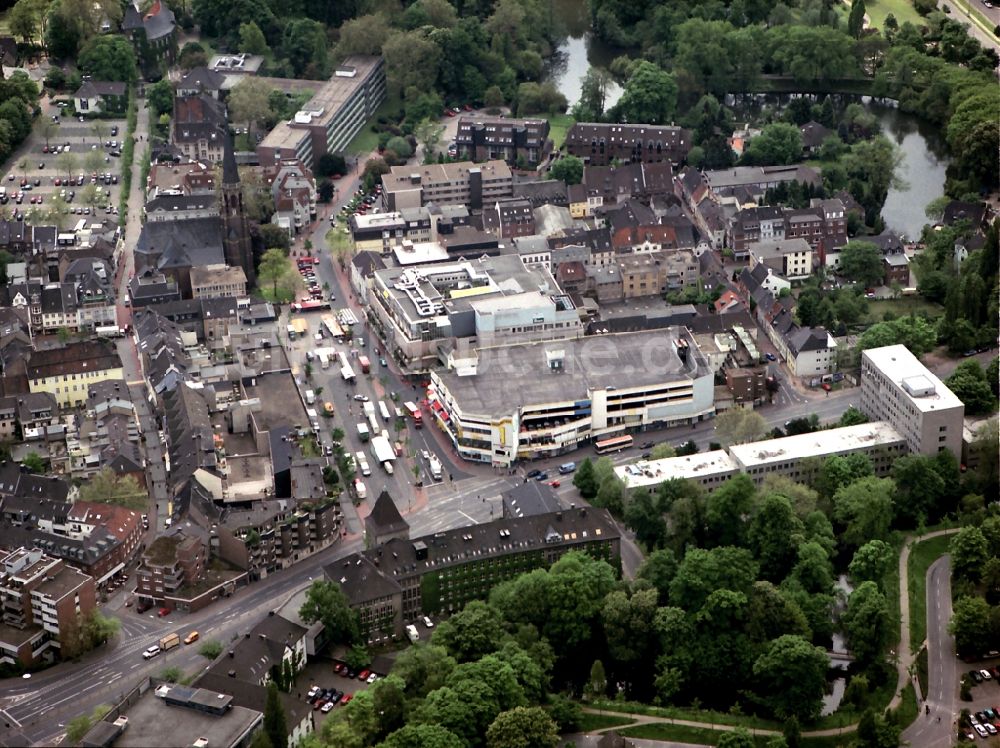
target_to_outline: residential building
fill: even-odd
[[[275,214],[272,218],[272,222],[287,229],[291,237],[297,234],[308,224],[316,219],[317,211],[317,199],[316,184],[311,171],[300,162],[295,160],[282,160],[273,167],[263,169],[264,180],[270,183],[272,200],[275,208]]]
[[[190,273],[193,267],[223,264],[243,265],[239,262],[231,263],[223,248],[229,238],[223,231],[223,221],[216,217],[170,222],[147,222],[142,226],[134,252],[135,260],[135,275],[130,284],[133,306],[191,297]],[[233,210],[239,211],[239,201],[236,195]],[[227,206],[226,215],[231,211]],[[239,218],[234,220],[239,226]]]
[[[747,251],[750,244],[758,242],[767,242],[785,239],[785,216],[782,208],[775,206],[759,206],[738,211],[729,222],[727,228],[727,245],[733,252],[736,260],[745,260],[748,256]]]
[[[213,69],[203,66],[197,66],[185,73],[177,84],[175,94],[182,97],[193,96],[204,94],[208,95],[215,99],[219,99],[225,83],[225,75]]]
[[[415,539],[394,538],[381,545],[330,564],[324,570],[327,579],[338,584],[354,610],[359,613],[362,629],[371,640],[379,640],[382,635],[401,635],[405,625],[421,615],[456,612],[471,600],[483,598],[497,584],[536,568],[546,568],[569,551],[583,551],[618,568],[620,561],[620,535],[608,510],[583,507],[541,514],[497,519],[490,522],[445,531]],[[476,584],[458,583],[472,575]]]
[[[470,213],[465,205],[430,205],[404,209],[399,211],[353,215],[348,222],[357,253],[366,250],[385,254],[394,248],[408,241],[413,243],[434,242],[453,233],[457,227],[470,225]]]
[[[799,127],[802,138],[803,148],[803,153],[808,156],[818,153],[825,139],[831,135],[836,136],[836,131],[829,129],[817,122],[813,121],[809,121]]]
[[[690,333],[685,328],[674,327],[652,332],[628,333],[480,348],[450,357],[448,369],[431,371],[428,393],[431,415],[464,459],[508,467],[518,460],[549,458],[570,452],[597,440],[647,428],[694,423],[713,414],[713,374]],[[647,359],[652,350],[658,352],[655,366]]]
[[[500,238],[507,239],[529,236],[535,234],[536,228],[534,213],[530,201],[523,199],[512,198],[498,201],[492,205],[484,206],[482,217],[484,230]]]
[[[552,143],[548,140],[549,124],[546,119],[520,119],[463,115],[459,118],[455,143],[459,157],[477,162],[501,159],[513,166],[520,162],[523,166],[533,166],[545,159]]]
[[[30,667],[46,661],[51,662],[59,655],[61,647],[60,636],[77,631],[84,618],[97,610],[94,579],[45,554],[40,549],[19,547],[4,555],[0,569],[0,597],[3,607],[3,624],[0,628],[0,664]]]
[[[632,255],[621,255],[618,259],[624,298],[629,299],[660,295],[686,287],[697,285],[699,275],[698,262],[692,251],[688,250],[646,252]]]
[[[166,68],[174,63],[177,51],[177,26],[173,11],[160,0],[155,0],[145,13],[141,14],[134,2],[125,2],[122,30],[133,44],[140,66],[146,75],[166,73]]]
[[[84,79],[81,85],[73,95],[74,105],[77,112],[83,115],[92,114],[123,114],[127,107],[127,98],[128,94],[126,84],[122,82],[92,81],[89,77]]]
[[[813,251],[807,241],[801,238],[789,238],[790,239],[753,242],[747,246],[751,270],[759,265],[764,265],[777,274],[790,281],[795,280],[802,280],[811,276],[813,271]]]
[[[161,195],[202,195],[214,197],[216,189],[214,167],[207,163],[193,161],[185,163],[155,163],[151,165],[146,185],[146,200],[151,200]]]
[[[46,427],[55,423],[57,419],[57,407],[54,395],[47,392],[0,396],[0,441],[14,441],[20,429],[21,440],[28,441],[44,433]]]
[[[27,373],[30,391],[52,393],[60,407],[66,408],[82,404],[86,401],[88,388],[94,383],[106,380],[123,378],[122,364],[115,347],[101,341],[70,342],[62,347],[34,352],[28,364]]]
[[[140,566],[136,571],[136,593],[140,600],[149,601],[158,606],[173,608],[183,607],[179,603],[186,597],[184,588],[193,588],[204,579],[207,560],[207,549],[204,541],[200,535],[177,528],[168,534],[158,535],[143,553]]]
[[[215,163],[220,163],[223,159],[228,122],[224,105],[208,94],[197,94],[192,96],[177,96],[174,100],[170,142],[190,160]]]
[[[210,265],[191,268],[190,279],[193,299],[218,298],[245,298],[247,294],[247,279],[243,267],[230,267],[226,265]]]
[[[883,285],[888,286],[896,284],[902,287],[910,287],[910,265],[909,260],[905,254],[889,254],[883,256],[883,268],[884,272],[883,281]]]
[[[566,509],[555,488],[548,483],[536,481],[526,481],[502,493],[500,497],[502,502],[501,517],[507,519],[528,517],[555,513]]]
[[[762,200],[766,191],[782,184],[796,181],[818,187],[822,182],[819,172],[810,166],[800,165],[785,166],[739,166],[728,169],[703,172],[710,190],[721,196],[732,196],[737,190],[744,189],[758,202]]]
[[[164,192],[148,199],[143,207],[147,222],[186,221],[194,219],[218,217],[220,215],[219,204],[214,193],[206,193],[186,194],[182,193],[168,194]]]
[[[291,120],[278,123],[256,148],[261,165],[269,165],[285,159],[297,159],[309,169],[313,169],[319,158],[327,153],[336,153],[344,150],[384,101],[386,94],[385,64],[382,57],[348,56],[335,71],[329,81],[321,85],[315,94]]]
[[[893,345],[863,351],[861,359],[861,384],[860,409],[868,418],[888,421],[903,435],[911,451],[918,454],[933,455],[945,449],[950,450],[957,460],[961,457],[964,404],[940,379],[931,372],[903,345]]]
[[[408,370],[423,371],[444,360],[449,350],[457,345],[468,346],[474,339],[480,346],[512,342],[558,339],[580,335],[582,330],[578,311],[547,270],[538,265],[528,270],[518,255],[511,255],[411,267],[396,267],[374,271],[369,307],[394,357]]]
[[[419,207],[433,202],[441,205],[458,204],[465,205],[472,209],[480,209],[499,200],[512,197],[513,187],[513,175],[505,161],[494,160],[479,164],[468,162],[459,162],[443,164],[394,166],[382,177],[383,193],[383,206],[390,211]]]
[[[564,146],[569,154],[576,156],[593,165],[606,165],[615,161],[652,163],[666,161],[678,164],[685,160],[692,145],[692,133],[679,127],[638,124],[582,123],[577,122],[568,130]]]
[[[582,217],[599,215],[603,209],[613,209],[617,206],[631,200],[637,200],[648,203],[654,199],[669,195],[673,190],[673,170],[669,161],[654,163],[639,162],[616,165],[591,165],[585,166],[582,185],[586,196],[586,205]],[[575,215],[571,204],[571,215]],[[579,214],[579,208],[574,212]]]
[[[824,327],[801,327],[795,326],[779,337],[781,344],[775,344],[785,360],[792,375],[800,377],[822,377],[836,370],[836,352],[837,344],[833,337]]]
[[[889,475],[895,460],[909,452],[905,439],[893,426],[885,422],[871,422],[862,424],[731,446],[727,449],[657,460],[640,460],[633,464],[616,467],[615,471],[628,489],[654,486],[670,478],[680,478],[694,481],[711,492],[737,474],[747,474],[758,486],[770,475],[784,476],[801,483],[810,481],[826,458],[851,454],[864,454],[870,458],[876,476]]]

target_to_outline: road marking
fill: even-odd
[[[18,727],[22,727],[22,723],[16,719],[6,710],[0,710],[6,717]]]

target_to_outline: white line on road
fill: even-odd
[[[4,714],[5,716],[19,728],[23,725],[23,724],[13,717],[8,711],[4,710],[0,710],[0,713]]]

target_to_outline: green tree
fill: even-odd
[[[664,548],[653,551],[646,557],[636,574],[638,580],[642,580],[648,583],[657,591],[659,604],[665,605],[668,599],[670,586],[677,569],[677,562],[672,549]]]
[[[285,279],[290,271],[288,259],[284,252],[279,249],[268,249],[264,254],[258,267],[258,280],[264,282],[270,282],[272,286],[272,294],[277,298],[279,282]]]
[[[822,495],[831,499],[839,489],[852,483],[863,477],[874,475],[874,471],[870,460],[867,455],[859,454],[829,457],[823,463],[816,480],[816,487]]]
[[[855,240],[849,242],[842,248],[837,272],[844,277],[857,282],[866,288],[881,285],[884,276],[882,252],[873,243]]]
[[[764,498],[755,511],[747,533],[749,545],[759,563],[762,577],[779,583],[787,574],[796,561],[799,544],[803,541],[804,529],[802,521],[795,515],[790,501],[782,496],[773,495]]]
[[[893,465],[891,475],[897,489],[895,505],[897,520],[906,527],[914,527],[931,515],[936,513],[946,494],[946,484],[937,469],[934,458],[926,455],[908,455],[897,459]]]
[[[670,585],[670,603],[686,611],[698,611],[714,590],[724,589],[748,595],[758,575],[758,567],[749,550],[741,548],[721,547],[708,550],[692,547],[687,550]]]
[[[867,581],[856,587],[848,600],[847,608],[842,617],[842,622],[850,649],[855,658],[864,666],[873,664],[886,649],[891,633],[891,624],[888,605],[884,595],[874,582]]]
[[[502,620],[497,611],[482,601],[471,601],[460,611],[447,620],[440,623],[434,633],[433,642],[443,647],[459,663],[476,661],[486,655],[496,652],[500,648],[502,629]]]
[[[847,29],[848,34],[855,38],[860,38],[864,27],[864,18],[866,13],[866,9],[864,0],[852,0]]]
[[[872,581],[880,585],[883,578],[888,571],[894,560],[894,554],[891,546],[883,540],[871,540],[859,547],[854,554],[848,568],[852,581],[856,584],[866,581]]]
[[[593,498],[596,494],[597,490],[597,483],[594,471],[592,460],[588,457],[581,462],[576,471],[573,478],[573,485],[579,490],[582,497],[589,499]]]
[[[655,623],[658,596],[656,589],[636,590],[630,595],[624,590],[613,590],[605,599],[601,616],[609,653],[617,665],[628,670],[637,681],[645,669],[650,671],[654,663],[657,647],[657,637]]]
[[[224,648],[221,642],[214,640],[207,640],[201,644],[198,651],[200,655],[204,657],[210,661],[214,661],[222,652]]]
[[[608,91],[613,82],[612,78],[609,72],[603,68],[595,67],[590,67],[581,82],[581,91],[579,99],[573,110],[574,118],[580,121],[600,121],[604,114],[606,105]]]
[[[981,415],[990,413],[996,408],[996,399],[984,372],[978,361],[973,359],[961,362],[945,383],[965,405],[967,413],[971,415]]]
[[[18,0],[8,14],[7,21],[10,32],[14,37],[18,37],[26,44],[32,42],[37,36],[40,24],[40,15],[37,9],[38,3],[31,0]]]
[[[717,748],[755,748],[756,744],[752,735],[744,727],[737,727],[735,730],[725,732],[720,736],[717,744]]]
[[[638,489],[633,491],[625,507],[624,517],[626,525],[635,532],[637,540],[646,548],[651,550],[662,546],[666,539],[667,528],[663,513],[658,504],[647,489]]]
[[[743,162],[754,165],[785,165],[795,163],[801,160],[803,147],[801,133],[798,127],[792,124],[781,122],[766,125],[762,130],[761,134],[753,138],[749,143],[744,153]]]
[[[111,711],[111,707],[107,705],[98,705],[90,715],[82,715],[68,722],[66,728],[66,741],[72,744],[78,744],[86,734],[96,723],[100,721]]]
[[[384,741],[380,744],[380,748],[464,748],[465,744],[458,736],[441,726],[430,724],[408,724],[400,729],[388,735]]]
[[[891,479],[881,479],[874,477],[865,477],[837,490],[833,498],[833,513],[836,520],[845,527],[841,537],[848,546],[857,547],[872,539],[886,539],[892,521],[895,487]]]
[[[379,14],[363,15],[346,21],[340,29],[340,39],[336,48],[336,56],[339,58],[350,55],[370,55],[379,54],[393,29],[385,15]]]
[[[259,125],[265,122],[273,116],[270,101],[271,88],[266,82],[254,76],[244,76],[230,92],[227,102],[231,120],[235,122],[243,122]]]
[[[81,72],[90,75],[96,80],[134,82],[138,76],[135,55],[132,46],[125,37],[116,35],[93,36],[84,45],[79,54],[78,63]]]
[[[556,748],[558,737],[555,723],[545,710],[539,707],[517,707],[512,710],[500,713],[488,728],[486,734],[486,748]]]
[[[676,451],[670,443],[662,442],[655,445],[650,452],[650,459],[655,460],[670,458],[676,456]]]
[[[288,742],[288,733],[285,712],[280,700],[278,689],[276,683],[270,682],[267,686],[267,695],[265,705],[263,723],[263,729],[270,739],[271,745],[275,748],[287,748]]]
[[[554,162],[550,169],[549,176],[553,179],[562,181],[569,185],[578,184],[582,182],[584,170],[584,166],[582,160],[574,156],[566,155]]]
[[[757,494],[753,481],[747,476],[740,474],[723,483],[718,489],[709,495],[706,502],[705,521],[707,534],[713,545],[726,546],[743,546],[746,542],[747,523],[752,514],[753,505]]]
[[[267,55],[270,51],[263,33],[258,25],[254,21],[239,24],[239,34],[240,42],[238,47],[239,51],[254,55]]]
[[[979,581],[983,566],[989,557],[989,551],[986,538],[981,529],[975,526],[966,526],[953,536],[949,544],[949,552],[951,556],[953,572],[957,578],[967,580],[974,583]]]
[[[769,706],[775,715],[781,719],[795,717],[809,722],[819,716],[822,706],[828,661],[825,651],[799,636],[783,635],[771,642],[764,653],[754,663],[753,670],[758,698]]]
[[[21,464],[29,473],[40,474],[46,471],[46,463],[43,459],[37,452],[31,451],[22,459]]]
[[[299,612],[302,619],[308,623],[321,622],[331,641],[350,644],[359,641],[359,623],[357,613],[351,609],[349,603],[337,584],[317,578],[307,590],[305,601]]]
[[[122,506],[131,509],[138,510],[145,509],[148,505],[148,492],[140,486],[136,478],[131,475],[121,475],[117,474],[109,468],[104,468],[80,487],[80,500]]]
[[[591,668],[587,686],[589,695],[594,698],[600,698],[605,695],[607,687],[607,676],[602,662],[598,659],[593,662]]]
[[[750,442],[762,438],[768,431],[767,423],[757,411],[734,408],[721,413],[715,420],[715,428],[717,437],[725,444],[729,445]]]
[[[640,60],[632,65],[620,99],[614,108],[614,112],[621,121],[630,122],[643,122],[653,124],[664,124],[670,122],[674,115],[677,103],[678,87],[673,75],[665,71],[654,63],[644,60]]]
[[[307,73],[312,77],[324,77],[328,67],[326,30],[321,23],[306,18],[293,18],[285,25],[281,43],[283,52],[297,77],[303,77]]]
[[[413,150],[408,141],[404,138],[397,136],[390,138],[386,145],[387,150],[393,151],[397,156],[405,161],[407,159],[412,155]]]
[[[867,422],[867,419],[859,409],[851,405],[843,412],[838,422],[839,427],[858,425]]]
[[[445,128],[435,120],[431,119],[425,119],[415,126],[413,133],[418,143],[422,145],[426,159],[434,156],[443,134]]]
[[[163,79],[146,88],[146,96],[148,105],[156,117],[166,114],[172,113],[173,109],[174,90],[172,85],[168,79]]]
[[[991,613],[990,605],[981,597],[975,596],[962,596],[954,602],[952,617],[949,624],[949,631],[955,638],[959,655],[965,657],[977,657],[981,655],[984,648],[984,644],[990,641],[992,632],[990,623]]]

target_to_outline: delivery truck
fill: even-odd
[[[366,374],[370,373],[370,369],[371,367],[369,358],[365,355],[360,355],[358,358],[358,362],[363,373]]]
[[[371,453],[374,458],[389,474],[393,473],[392,461],[397,457],[387,436],[378,436],[371,439]]]
[[[180,645],[180,639],[178,633],[172,633],[160,639],[159,646],[161,651],[166,651]]]
[[[359,422],[356,427],[359,437],[362,442],[367,442],[370,437],[370,431],[367,423]]]
[[[422,415],[415,403],[407,401],[402,404],[404,408],[410,416],[414,424],[414,428],[418,429],[422,427]]]
[[[355,456],[359,471],[363,476],[367,477],[371,475],[371,471],[366,457],[363,451],[358,451]]]

